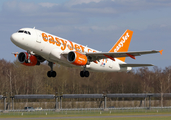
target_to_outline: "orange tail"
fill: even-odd
[[[130,44],[133,33],[134,32],[130,30],[126,30],[125,32],[116,43],[111,49],[109,52],[127,52],[129,47],[129,43]],[[120,60],[124,62],[126,57],[120,57],[122,58],[117,58]]]

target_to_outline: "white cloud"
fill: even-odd
[[[171,1],[169,0],[111,0],[112,2],[117,3],[121,5],[125,5],[130,6],[130,5],[134,8],[142,7],[143,6],[144,8],[148,8],[152,7],[150,8],[157,7],[157,6],[164,7],[171,6]]]
[[[50,7],[58,6],[58,4],[46,2],[47,3],[39,3],[39,5],[41,5],[43,7],[52,8]]]
[[[92,2],[97,3],[98,3],[102,1],[105,1],[103,0],[70,0],[67,4],[67,6],[71,6],[78,5],[85,4],[94,3]]]
[[[113,31],[118,29],[118,27],[114,25],[106,26],[97,26],[93,25],[95,26],[77,26],[74,28],[83,32],[90,32],[95,31],[95,32],[99,31],[103,32],[104,31]]]
[[[98,14],[96,13],[101,14],[116,14],[117,12],[117,10],[113,8],[109,7],[104,8],[103,9],[101,8],[86,8],[79,11],[81,11],[87,13],[94,14]]]
[[[65,4],[59,4],[48,2],[43,2],[36,4],[37,3],[24,2],[20,2],[16,0],[8,2],[5,2],[3,9],[3,10],[12,12],[25,13],[29,13],[36,16],[39,14],[40,16],[45,15],[51,16],[50,15],[50,14],[54,16],[71,17],[73,16],[74,17],[76,16],[81,17],[85,19],[88,17],[96,17],[104,15],[105,16],[110,16],[114,17],[114,15],[121,15],[122,13],[126,14],[132,12],[146,11],[146,10],[155,8],[159,9],[162,7],[164,7],[171,6],[171,2],[170,2],[167,0],[155,0],[157,1],[151,0],[150,2],[147,0],[100,0],[71,0],[69,1]],[[73,6],[76,5],[78,6]]]
[[[4,9],[10,11],[14,12],[14,11],[18,10],[17,11],[25,13],[36,11],[38,8],[36,7],[38,6],[33,3],[20,2],[14,1],[8,1],[10,2],[6,2],[4,5]]]

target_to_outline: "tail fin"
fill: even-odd
[[[134,32],[130,30],[126,30],[125,32],[116,43],[111,49],[109,52],[127,52],[129,47],[129,43],[130,44],[133,33]],[[122,57],[120,58],[116,58],[124,62],[126,57]]]

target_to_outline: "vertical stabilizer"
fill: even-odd
[[[125,32],[116,43],[111,49],[109,52],[127,52],[129,47],[129,43],[130,44],[133,33],[134,32],[130,30],[126,30]],[[121,57],[123,58],[116,58],[124,62],[126,57]]]

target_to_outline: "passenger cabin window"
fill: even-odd
[[[30,35],[32,34],[28,31],[20,30],[19,29],[18,33],[24,33]]]

